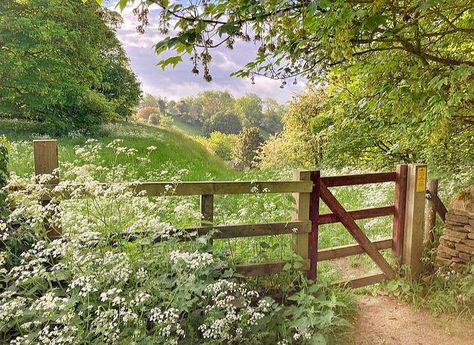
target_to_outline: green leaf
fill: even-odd
[[[172,65],[173,69],[179,62],[182,62],[182,57],[178,55],[179,56],[173,56],[166,59],[160,61],[158,64],[163,70],[169,65]]]
[[[233,22],[229,22],[225,24],[224,24],[218,28],[217,32],[219,35],[220,36],[224,35],[222,34],[232,35],[236,33],[240,30],[240,25]]]

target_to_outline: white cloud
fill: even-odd
[[[183,58],[183,63],[177,65],[176,68],[163,70],[157,66],[157,62],[168,54],[158,57],[154,52],[153,46],[165,37],[158,30],[157,10],[151,10],[149,17],[150,24],[143,35],[136,32],[136,27],[139,23],[133,12],[134,6],[129,5],[121,12],[124,22],[117,32],[117,36],[122,43],[129,57],[132,68],[142,82],[142,88],[144,92],[173,99],[194,95],[205,90],[227,90],[237,97],[249,92],[257,93],[261,98],[272,97],[281,102],[285,102],[292,98],[293,94],[304,89],[304,83],[300,82],[295,87],[290,80],[285,88],[280,88],[281,82],[258,76],[255,77],[254,86],[249,79],[243,79],[229,76],[230,73],[242,68],[255,57],[257,48],[254,44],[237,43],[234,49],[230,50],[223,47],[213,51],[213,60],[210,65],[213,81],[209,83],[203,80],[202,75],[195,75],[191,73],[192,66],[187,56]],[[117,0],[113,0],[108,7],[113,9]]]

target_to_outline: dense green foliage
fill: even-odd
[[[285,108],[276,101],[270,98],[263,100],[255,94],[250,93],[238,98],[234,98],[228,91],[205,91],[193,97],[188,97],[180,99],[176,101],[172,100],[168,101],[164,107],[166,112],[178,120],[189,124],[199,128],[208,135],[214,131],[220,131],[224,133],[238,133],[241,128],[258,127],[263,131],[273,134],[278,132],[282,129],[281,121]],[[148,101],[144,101],[144,105],[152,104],[150,95]],[[156,102],[164,100],[155,98]],[[224,115],[229,119],[223,120]],[[222,124],[215,125],[220,122]]]
[[[204,126],[204,132],[209,135],[213,132],[219,132],[227,134],[236,134],[240,132],[242,128],[240,117],[237,115],[229,112],[225,113],[219,112],[210,117],[206,122]]]
[[[85,2],[80,0],[7,0],[0,3],[0,77],[0,117],[27,119],[53,124],[58,132],[67,132],[75,129],[84,130],[97,125],[105,120],[119,117],[123,118],[131,115],[133,107],[138,104],[140,93],[139,83],[129,67],[127,58],[115,34],[115,29],[121,20],[119,15],[101,7],[94,1]]]
[[[235,146],[233,154],[236,166],[242,168],[250,168],[256,165],[257,163],[256,159],[258,158],[258,151],[263,141],[258,128],[253,127],[251,128],[244,128],[239,134]]]
[[[474,159],[474,127],[472,78],[474,74],[473,6],[471,0],[399,1],[278,1],[222,0],[201,6],[200,2],[187,5],[157,1],[161,8],[168,8],[158,20],[163,32],[169,36],[157,44],[156,51],[173,50],[180,55],[186,52],[193,54],[194,70],[202,69],[205,80],[211,80],[213,48],[224,45],[232,49],[238,40],[255,42],[259,47],[255,59],[235,75],[251,78],[255,73],[282,80],[282,86],[286,85],[286,79],[301,75],[318,85],[320,95],[314,101],[323,104],[322,118],[315,120],[312,132],[326,143],[311,152],[311,157],[320,156],[322,146],[328,160],[340,166],[349,164],[376,168],[390,166],[397,162],[426,162],[440,172],[455,173],[472,170]],[[167,30],[169,23],[176,20],[176,29],[171,36]]]

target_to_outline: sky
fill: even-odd
[[[202,79],[202,74],[194,75],[191,71],[192,67],[191,62],[184,56],[183,61],[174,68],[168,66],[164,71],[157,64],[164,56],[157,56],[153,48],[155,44],[165,37],[157,29],[156,10],[151,10],[150,23],[144,34],[139,34],[136,30],[139,21],[132,12],[133,7],[128,6],[121,13],[125,23],[117,30],[117,35],[123,46],[130,60],[131,67],[141,82],[143,92],[171,99],[177,99],[188,96],[192,96],[206,90],[229,90],[236,98],[248,92],[256,93],[262,98],[271,97],[283,104],[292,98],[294,94],[304,89],[304,83],[299,81],[296,86],[289,81],[284,89],[280,88],[281,82],[258,76],[255,77],[255,85],[250,80],[230,76],[231,73],[241,68],[255,57],[257,47],[252,43],[237,43],[232,51],[223,47],[213,51],[213,59],[210,66],[213,79],[210,83]],[[116,8],[113,3],[109,3],[108,7]]]

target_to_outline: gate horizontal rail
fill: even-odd
[[[201,235],[212,233],[211,238],[222,239],[292,234],[295,239],[294,251],[302,258],[300,268],[307,272],[310,279],[316,279],[317,262],[366,253],[370,255],[382,269],[384,273],[355,279],[344,283],[356,287],[373,283],[393,276],[393,270],[378,251],[391,248],[399,256],[402,252],[405,222],[405,210],[407,183],[407,165],[399,165],[396,172],[387,172],[337,176],[320,177],[319,171],[299,171],[291,181],[220,181],[198,182],[136,182],[119,184],[134,191],[137,197],[201,196],[201,226],[183,229],[184,231]],[[237,194],[254,194],[257,193],[293,193],[296,201],[296,210],[292,221],[251,224],[241,224],[221,225],[213,224],[214,214],[214,195]],[[369,184],[395,182],[395,199],[393,205],[353,210],[345,210],[328,188],[334,187]],[[343,223],[358,243],[322,249],[318,249],[318,227],[323,224]],[[52,140],[34,142],[35,171],[37,175],[50,174],[59,166],[57,142]],[[355,220],[392,215],[394,222],[392,238],[370,241],[362,231]],[[57,184],[45,186],[45,192],[42,198],[45,203],[52,199],[88,198],[86,185],[72,184],[55,189]],[[254,276],[279,273],[289,262],[277,261],[273,262],[240,264],[236,269],[241,275]],[[323,214],[319,214],[319,203],[320,197],[333,212]],[[114,184],[97,184],[98,188],[106,188]],[[50,226],[45,218],[45,227]],[[54,183],[60,182],[58,178]]]

